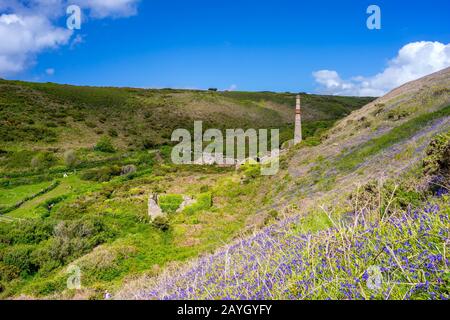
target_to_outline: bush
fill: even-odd
[[[140,165],[151,166],[154,162],[154,155],[146,152],[141,154],[140,154],[138,158],[138,165]]]
[[[7,265],[3,263],[0,262],[0,281],[3,281],[8,282],[19,277],[20,273],[20,269],[18,267],[11,265]]]
[[[197,201],[191,205],[187,206],[183,209],[183,213],[190,215],[202,210],[206,210],[210,208],[212,205],[212,194],[209,192],[208,192],[198,195],[197,200],[196,198]]]
[[[137,169],[135,165],[126,165],[121,168],[121,175],[126,175],[130,174],[135,173]]]
[[[34,247],[27,245],[19,245],[11,247],[6,249],[3,255],[2,262],[6,265],[20,270],[21,275],[31,275],[37,271],[37,266],[33,264],[31,257],[32,249]]]
[[[154,218],[152,222],[153,226],[163,231],[165,231],[169,229],[169,227],[170,227],[168,218],[165,216],[158,216]]]
[[[439,174],[446,175],[450,175],[450,130],[449,132],[442,134],[437,135],[430,143],[426,151],[426,157],[423,162],[424,171],[426,174],[433,175]]]
[[[430,191],[438,195],[448,193],[450,189],[450,131],[446,133],[437,135],[430,143],[426,151],[426,156],[423,161],[423,170],[427,178]]]
[[[247,183],[261,175],[261,169],[260,164],[246,163],[242,165],[241,164],[240,170],[243,171],[244,175],[242,179],[243,183]]]
[[[31,162],[31,166],[38,169],[43,168],[48,168],[52,166],[56,163],[57,160],[53,152],[49,152],[47,151],[45,152],[41,152],[32,158]]]
[[[118,136],[118,132],[114,129],[112,128],[108,130],[108,132],[109,136],[113,137],[117,137]]]
[[[279,215],[278,211],[274,209],[271,209],[268,213],[269,216],[273,219],[277,219]]]
[[[0,243],[4,243],[9,245],[24,244],[36,244],[47,239],[51,237],[53,230],[54,226],[52,222],[44,221],[38,219],[28,220],[20,221],[8,224],[0,224]]]
[[[97,126],[96,123],[90,121],[86,121],[86,123],[85,123],[87,127],[91,128],[95,128]]]
[[[94,148],[95,151],[98,151],[108,153],[114,153],[115,151],[115,149],[112,143],[110,138],[106,136],[103,136],[97,143]]]
[[[67,167],[72,167],[76,166],[77,162],[77,157],[75,151],[71,150],[69,150],[64,153],[64,161]]]
[[[175,194],[169,194],[165,195],[161,195],[158,200],[158,203],[163,212],[172,213],[176,211],[180,206],[183,201],[183,197],[181,195]]]
[[[153,149],[163,144],[165,142],[164,141],[160,136],[160,135],[154,132],[148,132],[144,138],[143,136],[142,143],[142,148],[145,150],[149,149]]]
[[[68,198],[68,195],[62,195],[60,196],[54,197],[47,200],[38,206],[38,208],[41,208],[45,210],[43,216],[44,217],[48,217],[51,209],[57,204],[63,201]]]
[[[67,221],[63,221],[54,227],[54,237],[48,249],[48,251],[52,259],[62,263],[65,263],[81,256],[89,251],[96,246],[106,241],[114,236],[107,229],[105,224],[101,219],[87,216],[77,220]]]
[[[121,175],[121,169],[119,166],[115,165],[114,166],[99,168],[101,169],[94,169],[88,170],[82,173],[81,175],[81,179],[85,180],[101,182],[105,182],[111,180],[114,176],[118,176]]]

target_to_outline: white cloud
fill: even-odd
[[[83,37],[77,34],[71,42],[73,31],[66,28],[65,23],[61,23],[61,18],[65,16],[65,8],[73,2],[64,0],[0,0],[0,77],[16,74],[23,71],[35,62],[37,55],[45,50],[54,49],[70,43],[71,48],[83,42]],[[130,16],[136,14],[139,0],[79,0],[79,5],[93,18],[99,19],[109,17],[117,18]]]
[[[55,71],[55,69],[53,68],[49,68],[45,70],[46,74],[52,76],[50,75],[54,75]]]
[[[387,67],[381,72],[373,76],[366,77],[360,76],[354,77],[347,80],[342,79],[336,71],[324,70],[313,72],[313,75],[316,81],[320,86],[320,91],[330,94],[343,95],[368,96],[380,96],[397,87],[405,83],[422,77],[450,66],[450,43],[446,45],[439,42],[432,42],[422,41],[410,43],[400,49],[397,56],[389,61]]]
[[[72,33],[70,30],[54,26],[46,17],[34,15],[21,16],[16,14],[2,14],[0,17],[0,43],[0,75],[6,75],[23,71],[28,65],[32,63],[36,54],[46,49],[51,49],[67,43]]]
[[[225,90],[228,91],[235,91],[237,89],[237,85],[236,84],[232,84],[228,89]]]

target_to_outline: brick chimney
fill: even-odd
[[[302,141],[302,136],[301,117],[301,106],[300,95],[297,95],[296,98],[295,120],[294,140],[294,146]]]

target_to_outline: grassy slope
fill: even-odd
[[[117,294],[122,298],[258,298],[321,298],[350,299],[373,298],[448,298],[448,262],[444,262],[442,255],[447,254],[442,237],[448,234],[448,196],[436,200],[422,194],[424,184],[421,167],[426,147],[434,135],[450,130],[449,104],[450,68],[399,88],[339,121],[327,134],[327,139],[317,146],[311,147],[303,145],[292,150],[281,162],[282,172],[264,182],[272,186],[258,212],[270,212],[276,209],[283,218],[279,224],[265,229],[255,235],[233,242],[214,254],[192,262],[180,268],[168,269],[161,277],[143,278],[131,282]],[[372,275],[371,266],[380,268],[382,284],[379,289],[368,289],[367,280]],[[191,292],[192,278],[198,277],[197,285]],[[412,214],[405,208],[409,205],[418,208]],[[423,200],[427,199],[438,206],[429,207]],[[359,197],[368,190],[369,198]],[[378,182],[387,183],[386,187],[377,186]],[[374,178],[375,184],[365,187]],[[347,212],[354,212],[349,218]]]

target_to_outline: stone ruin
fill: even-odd
[[[199,165],[217,165],[220,167],[228,167],[235,166],[237,171],[243,164],[248,163],[260,163],[262,164],[270,162],[274,156],[279,156],[279,154],[284,153],[289,149],[298,144],[302,142],[302,130],[301,107],[301,98],[299,94],[296,97],[295,116],[294,139],[289,140],[284,142],[281,146],[281,148],[276,155],[272,155],[270,152],[260,157],[252,158],[247,158],[240,161],[236,159],[232,158],[223,157],[220,161],[216,158],[215,154],[204,152],[202,152],[198,158],[194,160],[194,164]]]
[[[153,220],[159,216],[165,216],[168,214],[164,212],[163,212],[161,208],[158,203],[159,203],[158,198],[159,198],[158,194],[150,194],[148,200],[148,214],[152,221]],[[176,211],[177,213],[181,212],[184,208],[197,202],[198,201],[186,195],[183,195],[183,201],[180,205],[179,207]]]
[[[164,216],[165,214],[162,210],[158,204],[158,195],[156,194],[150,194],[148,200],[148,214],[151,219],[152,220],[159,216]]]

